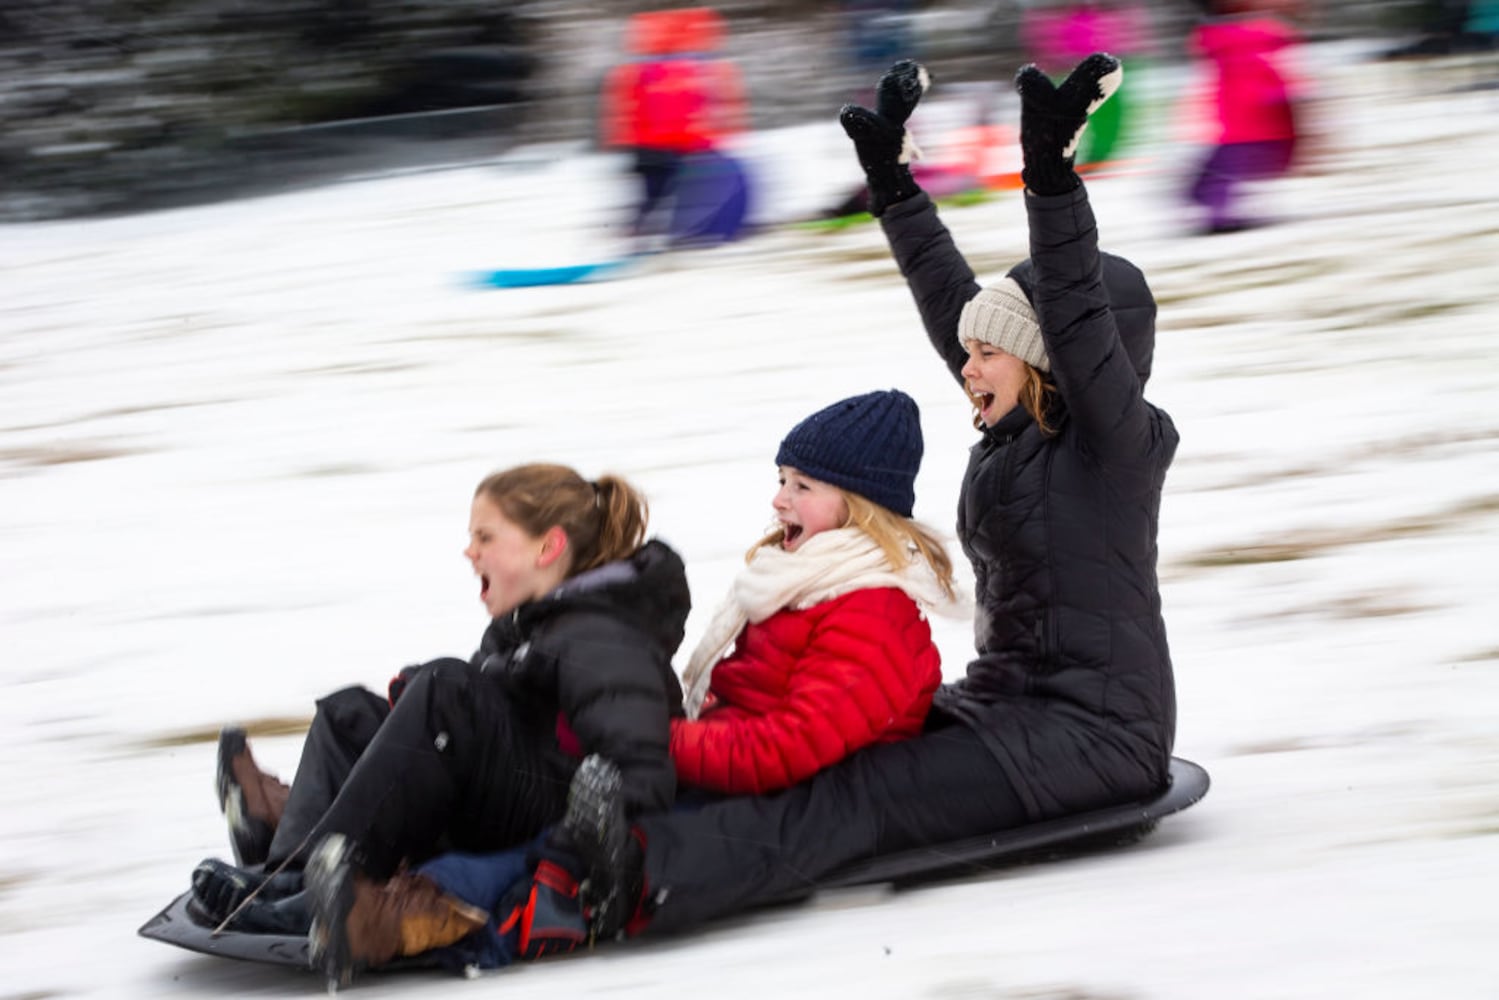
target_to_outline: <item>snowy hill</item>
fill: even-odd
[[[458,169],[368,179],[319,190],[152,215],[0,228],[0,752],[0,944],[8,997],[304,996],[323,989],[317,978],[198,957],[134,937],[136,927],[186,886],[191,865],[228,847],[212,797],[213,733],[226,721],[292,730],[318,695],[349,682],[379,686],[404,663],[472,651],[485,620],[461,553],[472,486],[490,469],[541,457],[631,476],[652,498],[654,529],[686,555],[696,601],[688,646],[769,514],[775,443],[798,418],[839,396],[896,384],[920,401],[927,444],[916,516],[947,530],[971,433],[966,404],[933,357],[876,227],[821,234],[778,225],[724,249],[669,255],[630,279],[557,289],[478,291],[463,280],[472,269],[578,261],[618,249],[605,226],[623,199],[617,162],[561,148]],[[429,975],[363,979],[356,995],[657,997],[688,989],[734,998],[821,996],[1129,1000],[1494,998],[1499,886],[1499,483],[1495,289],[1499,287],[1499,100],[1461,66],[1360,64],[1346,50],[1318,55],[1317,158],[1264,196],[1281,223],[1235,235],[1191,237],[1174,194],[1191,155],[1160,121],[1131,169],[1090,182],[1106,246],[1140,263],[1162,303],[1152,396],[1183,432],[1163,514],[1161,570],[1181,703],[1177,750],[1213,772],[1210,797],[1133,848],[901,893],[854,892],[718,925],[691,936],[462,981]],[[826,128],[756,137],[743,155],[756,167],[768,222],[804,213],[858,181],[858,168],[831,118]],[[1012,193],[943,215],[984,279],[1025,254],[1024,212]],[[290,777],[300,741],[289,734],[256,741],[262,762]],[[949,672],[960,672],[970,645],[964,624],[947,622],[939,635]]]

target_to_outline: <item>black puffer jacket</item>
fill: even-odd
[[[960,496],[957,531],[977,579],[976,657],[963,680],[938,692],[937,706],[976,728],[1014,783],[1033,819],[1074,811],[1156,790],[1166,781],[1175,727],[1174,684],[1156,577],[1157,531],[1162,485],[1179,439],[1170,418],[1142,397],[1154,343],[1155,303],[1140,271],[1121,258],[1100,254],[1086,189],[1055,197],[1024,196],[1030,220],[1032,258],[1012,271],[1036,308],[1060,398],[1048,416],[1057,433],[1047,438],[1022,407],[985,429],[972,449]],[[959,313],[980,288],[925,193],[887,209],[882,222],[898,265],[910,284],[929,337],[958,381],[967,353],[956,337]]]
[[[669,751],[669,716],[682,714],[681,689],[670,661],[682,640],[691,600],[682,559],[666,544],[652,539],[627,561],[610,563],[572,578],[548,595],[491,622],[471,663],[503,684],[538,741],[548,748],[545,756],[564,785],[583,755],[595,753],[608,757],[622,769],[626,804],[632,811],[665,809],[673,800],[676,778]]]

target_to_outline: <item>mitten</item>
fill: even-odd
[[[875,111],[849,103],[840,110],[840,121],[847,135],[853,140],[857,156],[866,176],[869,193],[869,212],[876,217],[880,217],[888,206],[912,197],[920,190],[910,172],[909,163],[920,155],[904,126],[930,82],[928,72],[919,64],[909,59],[895,63],[881,78],[877,88]]]
[[[1058,88],[1033,64],[1022,67],[1015,80],[1021,103],[1020,139],[1023,159],[1022,178],[1026,188],[1036,195],[1064,194],[1077,188],[1080,182],[1074,170],[1074,155],[1089,116],[1106,101],[1122,81],[1122,65],[1116,57],[1102,53],[1094,53],[1081,62]]]

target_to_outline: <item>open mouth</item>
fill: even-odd
[[[787,523],[782,523],[783,535],[783,545],[787,547],[793,546],[803,533],[803,528],[799,525]]]
[[[964,387],[965,391],[978,411],[980,418],[985,418],[994,403],[995,398],[993,394],[985,392],[976,388],[969,382],[965,380]]]
[[[487,600],[490,587],[490,581],[487,575],[480,574],[481,586],[481,601]]]

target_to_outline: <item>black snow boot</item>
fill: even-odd
[[[301,892],[303,888],[303,874],[300,870],[271,875],[234,866],[218,859],[210,858],[203,861],[194,869],[191,878],[193,896],[199,915],[215,924],[222,922],[253,893],[255,897],[251,904],[276,902]]]
[[[310,894],[304,891],[283,898],[268,900],[257,897],[248,901],[244,906],[212,922],[214,927],[244,933],[299,937],[304,937],[310,932],[312,918]],[[199,919],[204,915],[199,911]]]

